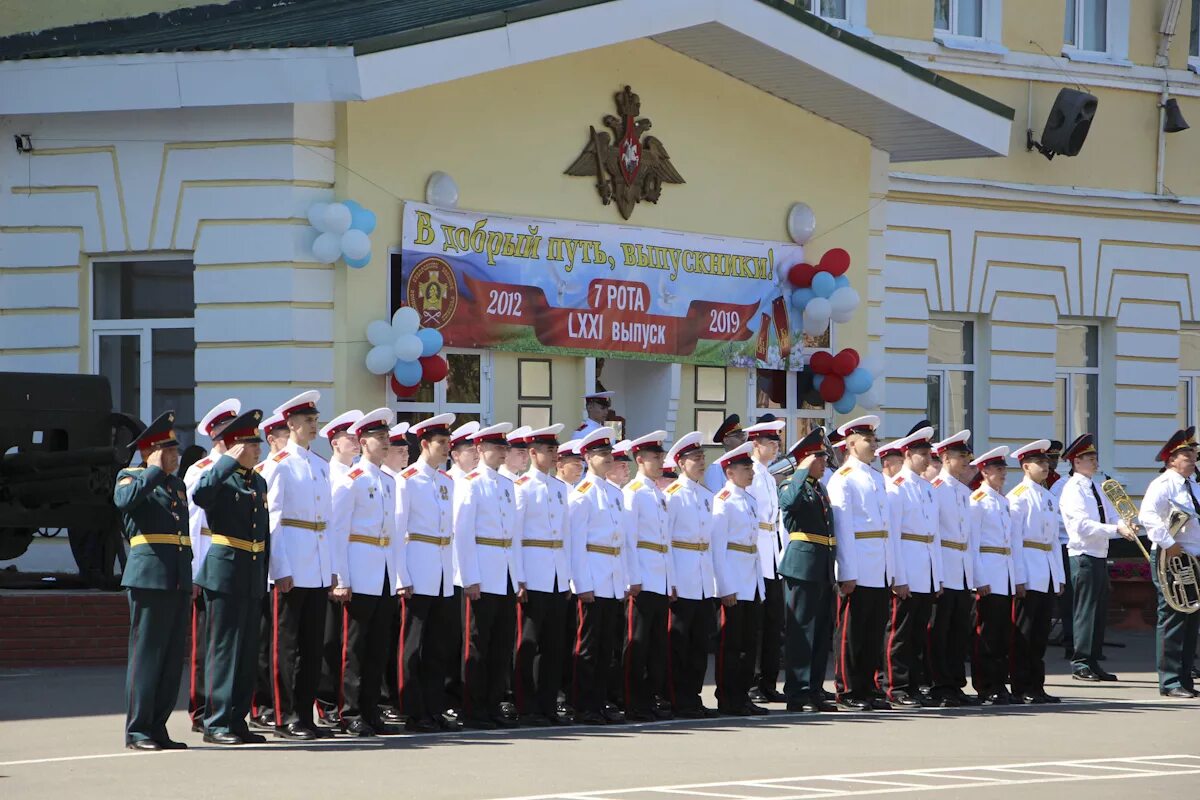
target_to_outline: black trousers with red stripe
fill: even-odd
[[[415,720],[433,721],[448,708],[446,689],[448,677],[457,670],[458,662],[456,653],[457,631],[460,625],[456,599],[452,596],[436,596],[415,594],[402,602],[401,645],[397,682],[402,713]]]
[[[1015,695],[1044,693],[1045,671],[1044,657],[1050,633],[1052,613],[1056,603],[1056,595],[1052,593],[1027,590],[1024,597],[1015,600],[1013,612],[1013,655],[1011,667],[1012,691]]]
[[[328,587],[314,588],[293,587],[288,593],[281,593],[276,587],[273,591],[274,634],[273,649],[274,689],[274,708],[276,725],[281,726],[298,722],[309,727],[313,726],[313,706],[321,676],[322,664],[322,649],[328,603]]]
[[[644,590],[626,602],[626,635],[623,652],[624,701],[626,714],[652,714],[655,698],[665,696],[668,640],[669,596]]]
[[[543,592],[530,590],[526,602],[517,605],[517,639],[515,660],[514,697],[518,714],[541,714],[552,718],[557,712],[557,696],[563,680],[568,594],[560,591]]]
[[[376,722],[382,682],[388,663],[388,644],[391,638],[397,610],[397,599],[390,595],[370,595],[356,592],[349,603],[342,606],[343,642],[341,652],[339,706],[342,720],[348,722],[361,718],[370,723]]]
[[[343,613],[343,604],[330,599],[328,603],[324,626],[322,668],[321,676],[317,692],[319,710],[323,717],[327,711],[331,711],[338,706],[342,663],[342,646],[344,638]]]
[[[716,661],[716,695],[719,709],[739,710],[749,702],[748,693],[755,675],[755,661],[760,649],[763,618],[763,602],[757,599],[748,601],[739,600],[732,606],[721,605],[719,613],[719,628]]]
[[[940,597],[936,599],[927,631],[927,651],[931,685],[935,693],[956,690],[966,686],[965,661],[969,651],[972,632],[971,612],[973,597],[969,590],[945,589]]]
[[[976,692],[984,698],[993,693],[1006,691],[1012,638],[1012,598],[1004,594],[991,593],[977,600],[975,606],[975,626],[972,653],[972,685]]]
[[[890,589],[858,585],[850,595],[838,598],[838,617],[835,644],[835,687],[838,698],[867,699],[875,693],[875,678],[882,661],[882,650],[889,609]]]
[[[509,685],[513,661],[515,630],[515,595],[510,588],[505,594],[482,593],[476,601],[464,596],[463,633],[464,641],[462,677],[463,683],[463,710],[467,720],[492,718],[501,714],[500,707]]]
[[[765,691],[776,691],[780,669],[785,615],[784,583],[782,578],[764,579],[765,591],[762,606],[761,645],[759,649],[757,670],[754,679],[754,685]]]
[[[266,713],[269,717],[274,706],[273,655],[274,629],[273,599],[274,595],[273,590],[269,590],[262,600],[260,612],[257,664],[251,709],[251,714],[255,716]]]
[[[708,664],[709,643],[712,638],[715,627],[715,618],[712,599],[689,599],[679,598],[669,606],[668,629],[669,648],[668,652],[667,689],[672,708],[677,712],[697,710],[702,706],[701,696]]]
[[[926,643],[926,634],[934,599],[934,594],[912,592],[909,597],[903,600],[893,594],[885,630],[884,663],[879,671],[878,686],[890,697],[899,692],[915,694],[919,686],[928,684],[924,674],[924,651]]]
[[[617,677],[613,672],[610,654],[619,641],[619,636],[622,608],[622,599],[596,597],[590,604],[576,599],[577,624],[573,657],[573,669],[571,702],[576,711],[601,713],[609,696],[610,688]]]
[[[203,591],[192,600],[191,606],[189,668],[189,697],[188,706],[189,716],[193,724],[202,724],[206,713],[205,704],[205,664],[208,647],[207,635],[208,627],[207,603]]]

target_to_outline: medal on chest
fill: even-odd
[[[439,486],[439,495],[441,500],[445,501],[449,501],[449,496],[447,488],[444,486]]]

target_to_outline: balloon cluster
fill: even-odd
[[[816,266],[806,263],[795,264],[788,270],[786,278],[792,288],[791,303],[796,312],[801,315],[804,334],[815,337],[821,335],[829,326],[830,322],[845,323],[849,321],[860,304],[860,297],[845,274],[850,266],[850,257],[847,251],[841,248],[833,248],[825,253]]]
[[[436,383],[446,378],[449,370],[447,362],[439,353],[443,346],[443,336],[435,328],[421,328],[419,315],[413,307],[403,306],[396,311],[390,322],[383,320],[371,321],[367,327],[367,338],[372,347],[367,354],[365,362],[368,370],[377,376],[391,373],[390,386],[398,398],[410,397],[416,394],[422,382]]]
[[[799,375],[799,390],[804,401],[810,405],[832,404],[836,412],[843,414],[849,413],[858,403],[869,409],[878,406],[873,394],[874,376],[870,370],[860,364],[860,357],[857,351],[847,347],[835,355],[825,350],[814,353],[808,365]]]
[[[377,221],[374,213],[352,200],[331,203],[317,202],[308,209],[307,220],[319,233],[312,244],[313,257],[320,263],[331,264],[343,257],[348,267],[363,268],[369,263],[371,256],[371,246],[369,235],[374,231]]]

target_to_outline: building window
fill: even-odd
[[[972,321],[940,318],[932,318],[928,325],[929,335],[927,385],[927,418],[937,427],[938,437],[943,438],[965,429],[973,430],[973,422],[975,371],[975,326]]]
[[[1063,55],[1073,60],[1110,62],[1117,61],[1124,63],[1128,53],[1129,0],[1066,0],[1064,23],[1064,40]]]
[[[984,0],[934,0],[934,28],[938,32],[967,37],[983,37],[983,12]]]
[[[792,0],[795,4],[835,25],[858,35],[869,36],[871,32],[867,25],[867,0]]]
[[[552,362],[547,359],[518,359],[518,397],[522,400],[551,400],[552,372]]]
[[[490,396],[491,362],[489,353],[483,352],[456,350],[446,350],[442,352],[448,361],[449,373],[445,380],[432,385],[423,382],[417,394],[410,398],[394,400],[392,407],[396,412],[397,421],[415,422],[438,413],[452,413],[456,415],[456,426],[471,420],[486,422],[490,415],[490,410],[484,400]]]
[[[1191,9],[1189,39],[1189,68],[1194,72],[1200,72],[1200,0],[1191,0]]]
[[[727,415],[726,404],[727,404],[726,371],[725,367],[694,366],[694,397],[695,405],[694,420],[695,424],[694,429],[702,433],[706,444],[712,441],[713,436]]]
[[[1180,372],[1179,391],[1179,403],[1177,425],[1180,429],[1200,423],[1200,328],[1185,328],[1180,330],[1180,349],[1179,368]]]
[[[1099,328],[1095,325],[1080,323],[1062,323],[1057,325],[1055,438],[1067,444],[1082,433],[1097,433],[1099,419],[1098,405],[1099,393]]]
[[[757,369],[752,372],[754,397],[753,402],[752,422],[768,412],[787,423],[781,435],[783,448],[788,447],[819,425],[829,426],[831,413],[824,404],[814,405],[806,403],[799,393],[799,371]]]
[[[112,389],[114,409],[135,416],[147,424],[167,409],[176,412],[175,431],[183,449],[195,442],[195,307],[193,283],[195,267],[190,258],[128,261],[95,261],[92,270],[91,348],[93,372],[108,377]]]
[[[847,20],[846,0],[808,0],[809,10],[813,13],[829,19]]]

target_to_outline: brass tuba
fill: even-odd
[[[1200,560],[1188,553],[1182,553],[1178,556],[1168,557],[1165,549],[1159,548],[1157,565],[1138,538],[1135,541],[1148,562],[1157,570],[1158,583],[1167,605],[1178,612],[1189,614],[1200,611],[1200,583],[1197,578],[1200,573]],[[1138,518],[1138,510],[1120,483],[1110,478],[1102,482],[1101,489],[1113,504],[1119,516],[1137,534],[1144,529]],[[1167,522],[1168,531],[1174,538],[1195,517],[1189,510],[1172,501],[1172,507]]]

